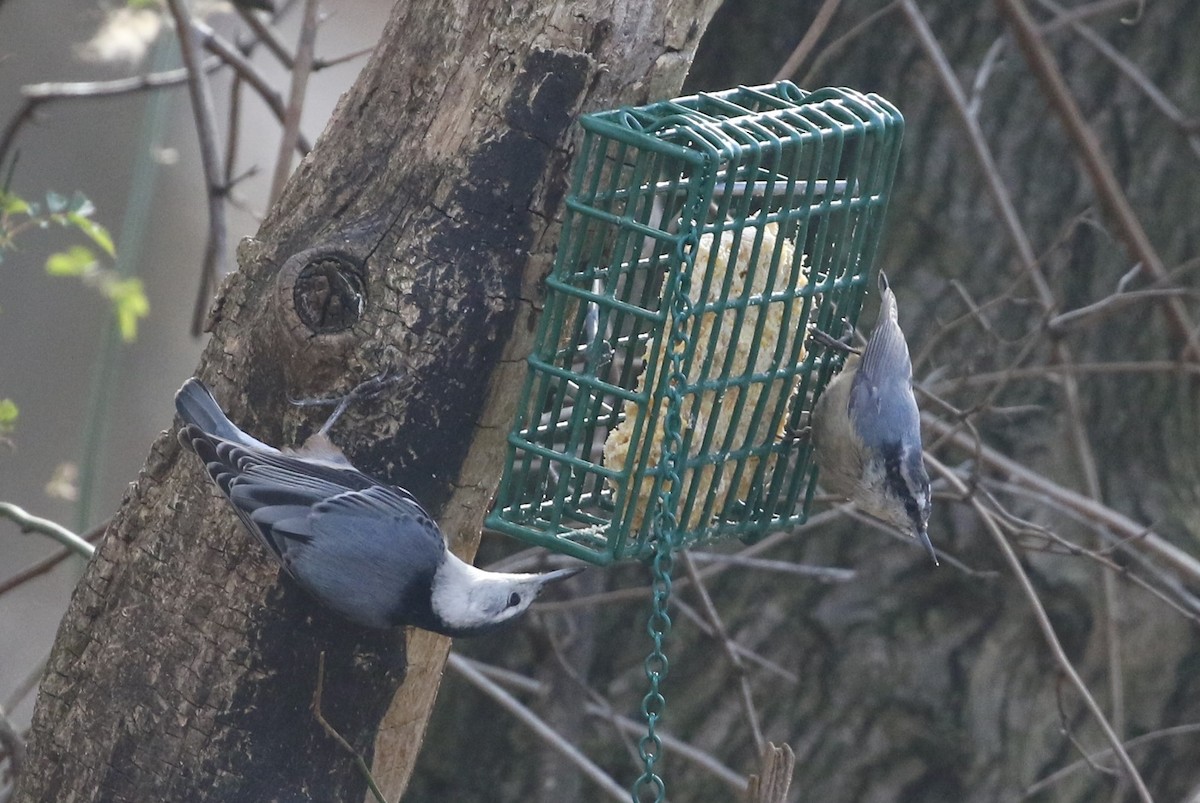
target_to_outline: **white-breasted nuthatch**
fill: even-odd
[[[546,584],[572,576],[583,569],[573,568],[538,574],[489,573],[464,562],[449,551],[439,527],[411,495],[399,487],[383,484],[358,471],[328,437],[328,431],[354,394],[347,395],[323,427],[298,450],[278,450],[246,434],[230,421],[203,383],[190,378],[176,394],[176,408],[184,423],[177,437],[200,457],[213,481],[231,503],[239,518],[297,583],[319,601],[353,622],[375,628],[410,625],[450,636],[476,635],[523,614]]]
[[[919,413],[912,387],[912,366],[905,338],[898,322],[897,302],[882,271],[879,276],[881,299],[878,320],[862,353],[816,330],[813,338],[826,346],[852,351],[841,372],[831,381],[818,400],[812,415],[812,434],[820,481],[825,490],[853,501],[863,512],[889,523],[919,539],[936,564],[937,558],[926,529],[931,506],[930,484],[923,460]]]

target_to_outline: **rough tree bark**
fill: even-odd
[[[239,270],[226,281],[212,310],[209,342],[198,372],[243,427],[269,443],[297,444],[320,416],[288,406],[287,397],[330,395],[384,369],[398,370],[411,380],[404,397],[363,405],[335,435],[358,466],[409,488],[431,509],[459,554],[473,555],[483,515],[498,480],[504,435],[544,276],[553,252],[575,118],[579,112],[674,94],[718,0],[646,3],[642,0],[476,0],[453,3],[408,0],[397,5],[373,57],[257,234],[238,249]],[[123,501],[63,620],[38,699],[27,767],[16,801],[239,801],[352,800],[365,795],[365,781],[309,712],[320,653],[327,655],[323,713],[354,747],[371,759],[387,794],[393,799],[406,785],[438,686],[449,640],[421,632],[383,634],[353,628],[318,608],[274,570],[203,478],[197,461],[164,432]]]

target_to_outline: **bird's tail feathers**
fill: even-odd
[[[251,447],[275,451],[272,447],[248,435],[231,422],[206,386],[197,378],[189,378],[175,395],[176,409],[185,424],[193,425],[207,435]]]

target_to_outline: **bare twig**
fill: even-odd
[[[0,164],[4,163],[8,152],[19,130],[36,112],[39,106],[59,100],[119,96],[157,88],[166,88],[183,85],[187,80],[188,72],[185,67],[156,73],[102,81],[29,84],[21,88],[22,104],[7,124],[0,138]],[[202,67],[207,73],[222,67],[220,60],[214,58],[206,61]]]
[[[1008,368],[997,371],[983,372],[964,376],[942,378],[927,388],[932,393],[942,393],[954,388],[1036,379],[1050,382],[1061,381],[1064,374],[1082,375],[1087,374],[1151,374],[1158,373],[1195,375],[1200,376],[1200,364],[1161,360],[1140,362],[1077,363],[1039,366],[1027,368]]]
[[[1156,279],[1166,276],[1165,267],[1106,160],[1096,136],[1087,124],[1049,50],[1038,32],[1036,24],[1021,0],[996,0],[996,5],[1008,21],[1031,69],[1077,150],[1102,205],[1117,228],[1119,235],[1132,259],[1141,264],[1144,272]],[[1174,337],[1184,344],[1184,354],[1193,359],[1200,359],[1200,343],[1186,309],[1177,298],[1168,298],[1164,303],[1168,324]]]
[[[796,47],[772,80],[779,81],[792,77],[812,51],[820,37],[828,27],[840,4],[841,0],[824,0],[812,22]]]
[[[946,57],[914,0],[902,0],[901,8],[936,70],[968,135],[977,159],[985,174],[991,194],[1020,258],[1024,270],[1037,292],[1045,315],[1050,316],[1057,303],[1033,251],[1031,241],[1020,222],[978,122],[968,109],[965,95]],[[1092,499],[1100,499],[1101,491],[1094,453],[1088,440],[1077,381],[1071,373],[1065,373],[1061,385],[1068,432],[1088,494]],[[1110,652],[1109,676],[1115,723],[1119,731],[1124,728],[1122,668],[1119,661],[1120,637],[1118,626],[1116,589],[1112,575],[1105,571],[1101,581],[1104,587],[1107,644]],[[1066,344],[1059,338],[1052,343],[1055,362],[1069,365],[1075,361]],[[990,392],[993,399],[1000,389],[999,385]]]
[[[300,120],[308,79],[312,71],[314,59],[314,50],[318,24],[317,14],[319,6],[319,0],[306,0],[297,53],[292,71],[292,83],[277,160],[269,197],[272,204],[278,199],[291,172],[292,151],[298,141]]]
[[[940,475],[971,504],[1011,569],[1032,609],[1037,623],[1057,665],[1076,689],[1106,738],[1124,770],[1128,780],[1132,783],[1143,803],[1152,803],[1152,798],[1144,782],[1105,715],[1074,668],[1065,652],[1033,586],[1019,559],[998,525],[995,518],[979,499],[969,493],[969,488],[955,473],[935,458],[926,455],[926,460],[936,472]]]
[[[460,655],[450,652],[447,661],[447,665],[531,729],[542,741],[562,755],[613,799],[624,802],[628,800],[628,793],[599,767],[573,745],[565,741],[558,733],[526,706],[482,673],[472,662]]]
[[[1047,331],[1056,336],[1063,335],[1072,328],[1097,319],[1102,319],[1118,312],[1130,305],[1149,299],[1168,297],[1194,296],[1195,292],[1181,288],[1165,288],[1114,293],[1086,306],[1058,314],[1049,319],[1046,324]]]
[[[809,517],[806,523],[797,528],[775,532],[735,554],[744,557],[754,557],[795,538],[798,534],[817,529],[841,516],[851,506],[845,505]],[[568,600],[537,603],[537,609],[544,611],[561,611],[615,602],[645,601],[648,592],[645,586],[637,586]],[[700,571],[701,577],[708,579],[736,567],[733,563],[719,562]],[[673,589],[681,590],[690,586],[690,578],[683,577],[673,581]]]
[[[664,749],[686,760],[717,778],[737,793],[746,789],[747,779],[718,761],[714,756],[660,730],[658,734],[662,740]],[[476,669],[481,673],[526,692],[540,695],[545,693],[544,684],[509,671],[473,660],[452,652],[449,659],[450,663],[462,662]],[[645,732],[645,724],[617,714],[601,696],[584,705],[583,709],[587,715],[603,719],[615,725],[628,735],[638,736]]]
[[[808,85],[809,81],[829,59],[834,58],[845,48],[872,26],[897,7],[897,2],[893,0],[875,11],[824,47],[814,60],[802,79],[798,83],[802,86]]]
[[[382,792],[379,788],[370,769],[363,758],[353,747],[324,717],[321,709],[325,669],[325,654],[323,650],[319,656],[317,680],[311,705],[311,709],[317,721],[331,738],[352,755],[358,768],[365,778],[372,794],[378,803],[388,803]]]
[[[1037,0],[1038,4],[1056,14],[1053,25],[1064,19],[1074,32],[1106,58],[1139,89],[1162,114],[1184,134],[1193,153],[1200,157],[1200,133],[1195,130],[1196,121],[1183,113],[1138,67],[1092,29],[1084,24],[1074,13],[1076,9],[1066,9],[1051,0]],[[1042,29],[1048,30],[1050,25]]]
[[[279,92],[274,89],[264,75],[230,43],[214,31],[210,26],[199,20],[192,20],[192,26],[205,49],[217,57],[234,71],[236,75],[252,87],[279,121],[286,127],[288,120],[288,111]],[[307,141],[297,130],[293,143],[297,152],[302,156],[307,154],[311,147]]]
[[[746,668],[734,646],[734,641],[729,635],[712,601],[691,557],[687,552],[682,552],[682,562],[688,576],[691,580],[705,616],[713,630],[713,637],[718,641],[738,680],[744,712],[758,753],[762,754],[766,747],[752,693]]]
[[[808,577],[827,583],[838,583],[851,581],[857,578],[857,571],[853,569],[817,566],[786,561],[755,558],[736,553],[731,554],[693,551],[688,553],[691,560],[699,563],[714,564],[726,564],[736,567]]]
[[[1078,511],[1028,487],[986,479],[987,485],[993,489],[1035,501],[1043,507],[1054,510],[1084,527],[1092,530],[1111,543],[1103,550],[1090,550],[1068,542],[1054,534],[1053,539],[1069,554],[1086,556],[1099,562],[1153,595],[1180,615],[1194,623],[1200,624],[1200,600],[1182,585],[1177,575],[1168,572],[1154,563],[1145,555],[1133,549],[1123,549],[1124,554],[1136,563],[1163,588],[1157,586],[1120,564],[1115,563],[1107,556],[1116,549],[1127,546],[1131,540],[1139,538],[1147,532],[1116,541],[1103,525],[1095,520],[1087,518]]]
[[[1071,744],[1079,755],[1085,760],[1093,771],[1099,774],[1110,776],[1119,780],[1119,774],[1113,769],[1089,760],[1086,749],[1078,739],[1070,725],[1070,719],[1066,711],[1063,689],[1062,677],[1056,679],[1055,688],[1056,707],[1059,718],[1059,731]]]
[[[800,680],[798,675],[759,653],[735,642],[731,642],[731,646],[743,659],[772,674],[791,685],[799,684]],[[676,609],[692,622],[702,634],[711,638],[715,638],[716,634],[709,622],[701,613],[675,595],[671,600],[672,607]]]
[[[1025,789],[1020,799],[1029,799],[1043,792],[1075,772],[1111,756],[1113,752],[1111,748],[1104,748],[1061,768]],[[1128,750],[1148,744],[1161,739],[1180,736],[1189,736],[1200,734],[1200,724],[1188,724],[1166,728],[1141,735],[1124,742],[1124,748]]]
[[[257,41],[262,43],[272,54],[286,70],[290,72],[293,66],[293,59],[286,46],[276,32],[256,14],[247,9],[235,6],[235,10],[255,35]],[[243,47],[244,51],[249,49]]]
[[[1130,6],[1140,6],[1140,0],[1099,0],[1095,2],[1082,4],[1065,11],[1054,19],[1041,26],[1041,30],[1048,33],[1075,22],[1082,22],[1091,18],[1123,10]]]
[[[977,456],[981,463],[1007,476],[1011,481],[1042,493],[1087,519],[1115,533],[1118,537],[1130,539],[1126,548],[1138,547],[1153,554],[1170,565],[1191,582],[1200,582],[1200,560],[1171,544],[1151,529],[1135,522],[1122,514],[1099,502],[1062,486],[988,447],[977,443],[967,434],[956,430],[953,425],[922,412],[922,425],[940,436],[945,437],[946,441]]]
[[[62,547],[47,557],[34,563],[4,580],[0,582],[0,596],[34,579],[47,573],[71,556],[79,553],[72,548]],[[107,520],[81,537],[91,545],[102,537],[108,525]]]
[[[14,504],[0,501],[0,517],[9,519],[19,525],[23,533],[35,532],[49,537],[81,556],[89,557],[95,552],[95,547],[82,537],[51,520],[35,516]]]
[[[568,680],[575,685],[600,712],[599,716],[609,725],[617,738],[625,749],[632,764],[636,765],[642,761],[634,738],[622,730],[616,712],[601,693],[592,687],[572,664],[564,652],[558,639],[547,629],[546,634],[558,665]],[[550,688],[544,684],[539,684],[543,698]]]
[[[201,277],[193,312],[191,330],[194,337],[200,334],[212,289],[223,270],[227,240],[224,200],[226,189],[221,179],[221,161],[216,129],[216,118],[210,88],[202,68],[196,33],[184,0],[167,0],[175,24],[184,63],[188,71],[188,89],[199,142],[201,160],[207,185],[208,215],[208,233],[201,271]]]

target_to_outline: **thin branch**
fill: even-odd
[[[1178,577],[1165,571],[1138,551],[1124,550],[1127,557],[1138,564],[1160,587],[1121,564],[1115,562],[1108,556],[1118,548],[1128,543],[1128,539],[1117,541],[1098,523],[1083,517],[1078,512],[1026,487],[985,479],[989,492],[1005,492],[1013,496],[1035,501],[1039,505],[1058,512],[1070,520],[1094,532],[1111,542],[1104,550],[1090,550],[1067,541],[1052,531],[1048,531],[1052,541],[1062,547],[1062,553],[1087,557],[1097,562],[1146,591],[1193,624],[1200,624],[1200,600],[1180,584]]]
[[[747,779],[723,764],[711,755],[687,743],[660,730],[658,734],[662,740],[664,749],[692,763],[715,776],[735,791],[745,791]],[[545,694],[545,686],[541,682],[452,652],[449,659],[449,663],[461,662],[476,669],[481,673],[528,693],[540,695]],[[629,734],[636,736],[644,733],[646,725],[616,713],[601,696],[582,706],[586,714],[608,721]]]
[[[8,152],[20,128],[31,119],[41,105],[60,100],[119,96],[149,89],[174,87],[182,85],[187,81],[188,73],[187,68],[179,68],[150,74],[103,81],[77,82],[51,82],[26,85],[21,88],[22,105],[9,121],[0,137],[0,164],[4,163]],[[214,58],[206,61],[202,67],[206,73],[222,67],[220,60]]]
[[[210,26],[199,20],[192,20],[192,26],[205,49],[217,57],[255,90],[277,119],[286,127],[288,119],[288,111],[279,92],[274,89],[264,75],[230,43],[214,31]],[[306,155],[311,148],[310,143],[297,131],[294,138],[295,150],[302,156]]]
[[[279,152],[269,197],[271,204],[278,199],[291,172],[292,152],[298,140],[301,113],[306,92],[307,83],[313,67],[315,42],[318,25],[317,13],[319,5],[319,0],[306,0],[297,53],[292,71],[292,82],[289,100],[284,119]]]
[[[1071,328],[1113,315],[1130,305],[1149,299],[1168,297],[1196,296],[1194,291],[1178,288],[1162,288],[1115,293],[1085,306],[1055,315],[1047,321],[1046,328],[1052,335],[1059,336],[1066,334]]]
[[[710,754],[658,729],[657,734],[661,739],[665,751],[673,753],[712,774],[735,791],[743,791],[747,785],[747,779],[722,763]],[[612,712],[613,720],[621,729],[634,736],[644,735],[646,725]],[[594,717],[608,716],[600,706],[590,703],[585,706],[585,712]]]
[[[736,554],[746,557],[756,556],[784,543],[792,541],[798,534],[817,529],[840,517],[849,504],[811,516],[802,526],[774,532]],[[538,611],[561,611],[615,602],[645,601],[648,591],[644,585],[633,588],[628,588],[560,601],[536,603]],[[700,571],[701,577],[707,579],[734,568],[734,563],[720,562]],[[690,578],[683,577],[673,581],[673,589],[681,590],[690,586]]]
[[[822,4],[809,27],[791,54],[777,72],[773,80],[779,81],[792,77],[814,48],[817,42],[832,20],[842,0],[825,0]]]
[[[1143,272],[1158,280],[1166,275],[1166,269],[1104,156],[1098,140],[1086,122],[1048,48],[1038,32],[1036,24],[1021,0],[996,0],[997,7],[1008,20],[1018,44],[1052,108],[1057,114],[1087,171],[1101,204],[1117,228],[1119,235],[1132,259],[1142,265]],[[1178,299],[1170,298],[1165,303],[1168,324],[1175,338],[1184,343],[1184,354],[1193,359],[1200,359],[1200,343],[1186,309]]]
[[[848,582],[857,578],[857,571],[853,569],[817,566],[786,561],[765,559],[750,557],[735,553],[731,554],[693,551],[688,553],[690,558],[699,563],[709,563],[726,564],[736,567],[808,577],[828,583]]]
[[[621,729],[616,712],[601,693],[592,687],[570,662],[564,653],[558,639],[546,628],[546,635],[557,664],[567,679],[575,685],[600,712],[600,716],[611,729],[620,743],[624,747],[632,765],[637,765],[642,762],[637,745],[632,737]],[[543,698],[548,692],[547,686],[539,684]]]
[[[34,563],[4,580],[0,582],[0,596],[34,579],[47,573],[71,556],[79,553],[72,548],[62,547],[47,557]],[[93,544],[102,537],[108,526],[108,519],[82,536],[89,544]]]
[[[927,413],[922,413],[922,425],[955,446],[975,455],[981,463],[1007,476],[1011,481],[1042,493],[1087,519],[1113,532],[1119,537],[1128,539],[1127,548],[1137,547],[1153,554],[1170,565],[1191,582],[1200,583],[1200,560],[1166,541],[1161,535],[1099,502],[1060,485],[985,445],[978,443],[967,434],[959,431],[953,425]]]
[[[1072,13],[1077,9],[1068,10],[1051,0],[1037,0],[1038,4],[1056,14],[1053,25],[1064,19],[1074,32],[1106,58],[1138,88],[1162,114],[1184,134],[1193,153],[1200,157],[1200,134],[1196,130],[1196,120],[1187,116],[1130,60]],[[1049,25],[1042,30],[1049,30]]]
[[[956,388],[990,384],[998,382],[1008,383],[1012,381],[1037,379],[1051,382],[1060,381],[1065,374],[1079,375],[1090,374],[1131,374],[1162,373],[1200,376],[1200,364],[1161,360],[1141,362],[1078,363],[1049,365],[1026,368],[1009,368],[997,371],[984,372],[963,376],[942,378],[927,388],[930,393],[942,393]]]
[[[48,536],[76,554],[90,558],[96,548],[82,537],[51,520],[35,516],[14,504],[0,501],[0,518],[6,518],[16,523],[24,533],[34,532]]]
[[[1061,644],[1034,587],[1015,552],[998,525],[995,518],[979,499],[969,492],[968,486],[951,470],[935,458],[927,455],[926,462],[972,505],[1019,583],[1026,598],[1032,607],[1035,619],[1060,670],[1065,674],[1082,698],[1124,769],[1127,779],[1132,783],[1143,803],[1152,803],[1152,798],[1144,782],[1101,709],[1072,665]]]
[[[289,73],[293,67],[293,59],[282,40],[271,27],[264,22],[258,15],[245,8],[235,6],[235,10],[242,19],[255,35],[257,41],[262,43]],[[248,47],[242,50],[248,51]]]
[[[223,272],[227,239],[224,199],[226,189],[221,179],[221,161],[216,130],[216,117],[208,81],[202,69],[196,33],[184,0],[166,0],[174,20],[184,63],[188,71],[188,87],[199,144],[202,165],[207,185],[208,215],[208,232],[199,286],[193,311],[191,330],[194,337],[200,334],[212,291],[218,278]]]
[[[833,40],[821,50],[801,80],[797,82],[802,86],[808,85],[810,80],[827,61],[838,56],[840,52],[877,22],[897,7],[897,1],[893,0],[877,10],[852,27],[841,36]]]
[[[732,642],[731,646],[741,657],[793,686],[800,683],[799,676],[764,656],[736,642]],[[672,608],[677,610],[690,620],[702,634],[711,638],[716,637],[711,625],[700,612],[681,600],[678,595],[674,595],[671,601]]]
[[[371,792],[378,803],[388,803],[364,759],[353,747],[324,717],[321,708],[325,670],[325,654],[323,650],[319,656],[317,681],[311,705],[311,709],[316,719],[330,737],[353,756],[357,767],[364,776]]]
[[[577,748],[566,741],[542,719],[508,692],[486,676],[470,661],[452,651],[448,656],[447,665],[531,729],[543,742],[560,753],[606,793],[610,798],[626,803],[629,798],[628,792],[617,783]]]
[[[1034,254],[1031,241],[1020,222],[977,120],[969,110],[965,94],[936,38],[913,0],[902,0],[901,7],[938,75],[958,114],[985,175],[994,201],[1019,255],[1026,274],[1034,285],[1046,315],[1050,316],[1055,306],[1054,296]],[[1099,500],[1101,493],[1098,470],[1085,425],[1078,385],[1074,375],[1064,374],[1061,390],[1067,414],[1065,418],[1070,439],[1089,497]],[[1114,718],[1118,731],[1124,728],[1123,682],[1122,669],[1119,661],[1120,637],[1118,626],[1116,589],[1112,575],[1106,572],[1102,576],[1105,603],[1106,641],[1109,651],[1109,674]],[[1060,338],[1053,342],[1054,360],[1062,365],[1075,362],[1072,353]],[[1176,298],[1167,301],[1180,316],[1180,320],[1186,322],[1188,317]],[[1063,84],[1063,97],[1066,104],[1073,106]],[[999,385],[990,392],[993,398],[1001,391]],[[1086,135],[1090,133],[1080,119],[1079,124]],[[1183,329],[1191,337],[1190,326]]]
[[[744,712],[754,740],[757,753],[762,754],[767,747],[754,703],[747,670],[734,646],[734,641],[729,635],[712,601],[691,557],[687,552],[682,552],[682,561],[686,572],[692,583],[705,615],[713,631],[713,637],[720,645],[738,680]]]
[[[244,79],[235,73],[229,89],[226,142],[223,177],[224,185],[228,188],[227,192],[232,190],[234,172],[236,168],[241,117],[241,104]]]
[[[1123,10],[1129,6],[1140,6],[1140,0],[1097,0],[1097,2],[1083,4],[1067,10],[1042,26],[1041,31],[1048,33],[1054,31],[1074,22],[1082,22],[1092,18]]]
[[[1069,775],[1098,761],[1111,757],[1113,748],[1104,748],[1061,768],[1025,789],[1021,796],[1021,800],[1030,799],[1063,780]],[[1166,728],[1141,735],[1124,742],[1125,749],[1129,750],[1165,738],[1200,734],[1200,724],[1189,724]]]

